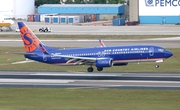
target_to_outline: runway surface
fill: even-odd
[[[120,45],[118,46],[133,45],[156,45],[161,46],[167,48],[179,48],[180,46],[179,44],[180,42],[179,36],[177,39],[154,39],[148,40],[150,39],[144,40],[103,40],[106,46],[115,46]],[[47,40],[41,40],[44,44],[49,46],[56,47],[99,47],[100,45],[98,39],[96,40],[54,40],[51,39]],[[0,40],[0,46],[22,46],[23,48],[23,44],[21,39],[17,40]]]
[[[52,88],[108,88],[129,89],[156,89],[175,90],[180,90],[180,73],[101,73],[91,73],[77,72],[73,73],[65,72],[38,72],[18,71],[0,71],[0,87],[26,87],[41,88],[45,87]]]
[[[46,24],[43,22],[24,22],[33,30],[39,30],[39,28],[44,27],[48,27],[52,28],[52,33],[48,33],[51,34],[63,34],[70,35],[68,34],[80,35],[84,35],[88,34],[93,35],[180,35],[180,26],[176,25],[147,25],[129,26],[82,26],[72,25],[50,24]],[[0,32],[3,34],[19,34],[14,31],[15,32]],[[17,21],[14,22],[16,23],[12,25],[12,28],[15,30],[17,26]],[[41,33],[36,33],[39,34],[43,34]]]

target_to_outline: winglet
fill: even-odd
[[[102,40],[100,38],[99,40],[100,46],[102,47],[106,47]]]

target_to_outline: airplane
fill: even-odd
[[[6,16],[2,15],[0,15],[0,24],[3,23],[10,23],[10,25],[14,24],[14,21],[10,18]]]
[[[162,62],[166,59],[171,57],[174,54],[162,47],[153,45],[139,45],[119,46],[110,46],[106,47],[80,48],[60,49],[44,45],[30,29],[24,22],[18,22],[18,26],[20,30],[20,35],[21,35],[25,50],[25,53],[23,53],[24,57],[29,59],[32,60],[48,64],[61,65],[68,66],[83,65],[87,65],[91,66],[87,68],[88,73],[89,72],[93,72],[93,66],[95,66],[96,67],[98,71],[102,71],[104,67],[105,68],[115,66],[125,66],[133,62],[155,62],[155,67],[157,68],[159,67],[158,63]]]

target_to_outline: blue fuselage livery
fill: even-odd
[[[87,70],[88,72],[92,72],[93,71],[93,67],[92,66],[96,66],[98,71],[102,71],[104,67],[118,66],[122,66],[127,65],[132,62],[152,62],[150,61],[156,62],[156,67],[158,68],[159,67],[158,63],[162,62],[173,55],[173,53],[160,46],[148,45],[142,45],[122,46],[113,46],[103,47],[85,48],[81,48],[63,49],[59,49],[47,46],[45,46],[23,22],[18,22],[18,24],[21,34],[22,40],[23,40],[26,53],[24,53],[24,56],[29,59],[44,63],[60,65],[90,65],[90,66]]]
[[[58,55],[68,56],[77,57],[83,57],[102,58],[112,58],[113,60],[113,62],[121,62],[125,63],[130,62],[136,61],[134,62],[146,61],[150,61],[163,60],[172,56],[172,53],[169,51],[161,47],[157,46],[145,45],[141,45],[143,46],[121,46],[109,47],[99,48],[101,47],[95,48],[88,48],[70,49],[64,49],[60,50],[55,48],[50,48],[46,47],[46,48],[50,54],[51,53],[54,55],[47,55],[43,53],[42,52],[41,50],[37,51],[36,50],[36,55],[33,56],[25,55],[26,58],[42,62],[46,63],[55,64],[66,64],[67,60],[64,58],[59,57],[61,56],[55,56]],[[67,63],[67,64],[71,65],[70,64],[74,65],[75,61],[70,62],[72,63]]]

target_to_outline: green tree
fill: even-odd
[[[60,0],[36,0],[35,3],[36,8],[37,7],[44,4],[59,4],[60,2]]]
[[[106,4],[106,0],[93,0],[92,4]]]
[[[127,2],[124,0],[108,0],[108,4],[119,4],[117,3],[123,4]]]

